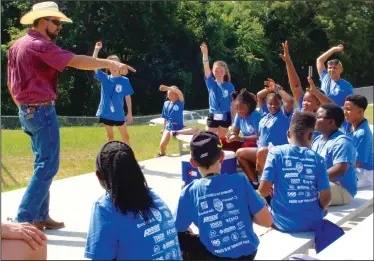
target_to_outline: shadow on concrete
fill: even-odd
[[[174,179],[178,179],[182,180],[181,174],[170,173],[164,172],[156,171],[145,169],[144,168],[143,172],[145,175],[158,176],[168,178]]]
[[[79,241],[61,240],[49,239],[47,242],[48,245],[66,246],[73,247],[77,247],[82,248],[80,247],[85,247],[86,241]]]
[[[1,167],[6,175],[10,178],[11,181],[12,179],[12,183],[13,182],[17,185],[19,185],[19,183],[13,176],[10,172],[2,163],[1,161],[0,165],[1,163]],[[3,178],[3,174],[1,177],[2,184],[3,182],[4,184],[5,185],[9,185],[7,184],[6,184]]]
[[[76,232],[72,231],[54,230],[45,230],[43,231],[47,236],[50,235],[57,236],[70,237],[74,237],[86,239],[87,237],[87,233],[85,232]]]

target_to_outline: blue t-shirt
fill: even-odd
[[[267,105],[266,101],[265,103],[264,101],[262,105],[259,110],[259,111],[261,115],[261,117],[262,117],[266,116],[269,112]]]
[[[279,146],[275,146],[269,151],[262,176],[261,181],[269,181],[274,183],[274,195],[271,202],[271,212],[273,216],[273,222],[277,228],[284,232],[301,232],[314,231],[317,227],[319,222],[323,219],[324,215],[323,211],[319,204],[319,192],[326,189],[330,189],[329,181],[324,159],[315,152],[308,148],[288,144]]]
[[[343,131],[347,136],[351,138],[356,149],[356,162],[361,163],[360,168],[368,170],[373,170],[373,133],[372,133],[367,120],[366,119],[355,129],[357,130],[351,131],[352,124],[348,123],[344,124]]]
[[[239,128],[242,132],[244,136],[248,136],[255,135],[259,132],[259,123],[261,119],[261,113],[256,110],[254,110],[247,118],[240,117],[237,113],[234,120],[234,127]]]
[[[174,102],[174,103],[169,100],[164,102],[162,113],[161,117],[167,120],[166,129],[167,130],[172,131],[176,131],[182,129],[183,129],[184,125],[183,113],[184,109],[184,102],[183,102],[178,99],[178,100]]]
[[[139,215],[134,216],[134,214],[130,212],[125,215],[116,209],[111,200],[108,194],[103,196],[93,205],[90,224],[87,239],[85,251],[85,257],[90,259],[113,260],[113,259],[120,260],[182,260],[177,233],[173,217],[171,212],[166,204],[150,189],[151,194],[154,200],[156,207],[151,209],[152,213],[148,223]]]
[[[290,122],[292,115],[292,111],[288,116],[285,111],[284,106],[282,106],[280,111],[274,115],[269,113],[260,120],[259,127],[259,147],[267,147],[270,141],[274,146],[288,144],[287,131],[289,130]]]
[[[326,141],[323,139],[323,135],[318,136],[312,143],[312,149],[325,159],[327,169],[331,168],[333,165],[344,162],[349,163],[349,167],[344,175],[332,181],[335,182],[340,182],[343,187],[350,193],[353,198],[357,192],[357,181],[355,171],[356,154],[356,150],[351,139],[339,131],[334,132]]]
[[[321,83],[321,88],[330,99],[334,101],[337,105],[341,107],[344,106],[345,98],[349,95],[353,94],[354,93],[352,85],[347,81],[343,79],[339,79],[338,81],[333,81],[325,68],[322,72],[320,79]]]
[[[99,69],[95,75],[95,78],[101,82],[101,100],[97,112],[96,116],[110,120],[117,121],[125,121],[124,106],[124,100],[125,96],[132,95],[134,92],[128,78],[121,76],[117,77],[113,77],[105,73]],[[110,108],[112,103],[114,109],[113,113]]]
[[[242,174],[222,174],[209,178],[204,178],[195,180],[184,188],[181,194],[176,212],[175,221],[176,227],[178,232],[183,232],[193,223],[199,228],[200,240],[211,253],[217,256],[222,257],[237,258],[244,255],[250,255],[256,250],[259,244],[259,240],[253,229],[252,217],[265,207],[265,201],[258,195],[250,184],[247,178]]]
[[[213,79],[212,74],[207,78],[204,77],[206,85],[208,89],[209,95],[209,112],[212,113],[224,113],[231,112],[231,102],[232,100],[231,95],[234,91],[235,89],[232,83],[228,82],[218,83]]]

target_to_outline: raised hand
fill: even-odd
[[[164,85],[160,85],[159,90],[162,91],[167,91],[168,90],[168,86]]]
[[[208,48],[205,42],[203,42],[200,46],[201,52],[204,54],[208,55]]]
[[[96,49],[101,49],[102,47],[102,42],[100,41],[96,43],[95,48]]]
[[[310,86],[310,87],[306,89],[308,91],[313,94],[316,90],[316,87],[314,82],[312,78],[310,77],[307,78],[307,79]]]
[[[268,78],[267,81],[264,82],[264,83],[266,87],[269,91],[274,92],[276,91],[277,86],[274,80],[270,78]]]
[[[340,45],[333,47],[335,52],[342,52],[344,50],[344,46],[342,44],[338,44]]]
[[[282,44],[284,54],[283,52],[283,54],[279,54],[280,57],[286,62],[286,61],[290,61],[291,57],[290,59],[289,48],[288,42],[287,40],[283,43]]]

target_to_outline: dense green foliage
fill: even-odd
[[[291,55],[304,87],[307,83],[308,65],[314,65],[314,80],[318,79],[316,74],[315,63],[317,57],[332,46],[342,43],[345,47],[345,52],[339,56],[342,60],[345,70],[343,77],[348,80],[356,87],[372,85],[374,81],[374,1],[289,1],[283,2],[273,1],[243,2],[151,1],[147,2],[93,1],[57,1],[61,9],[73,20],[74,24],[65,24],[57,43],[62,47],[78,54],[92,55],[95,42],[101,40],[104,47],[98,57],[105,57],[110,54],[117,54],[124,61],[137,69],[137,73],[130,73],[128,76],[135,91],[133,98],[133,110],[135,115],[157,113],[161,110],[164,94],[158,91],[158,86],[162,83],[168,85],[177,84],[185,93],[187,109],[208,108],[207,92],[203,78],[200,43],[206,41],[210,49],[211,62],[218,59],[228,62],[236,89],[247,88],[254,93],[263,87],[263,81],[268,77],[273,78],[281,84],[287,87],[287,76],[284,64],[279,57],[282,42],[289,39]],[[60,115],[94,115],[100,99],[100,88],[91,71],[82,71],[70,68],[60,74],[58,111]],[[11,2],[1,2],[2,43],[1,50],[2,115],[15,114],[16,108],[12,102],[6,86],[6,76],[7,50],[13,40],[24,34],[27,28],[19,24],[20,17],[29,10],[35,1],[18,0]]]

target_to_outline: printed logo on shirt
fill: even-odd
[[[153,238],[156,244],[157,243],[158,243],[164,240],[165,240],[165,235],[166,234],[163,233],[159,234],[155,236],[153,236]]]
[[[291,167],[292,165],[292,164],[291,160],[286,160],[285,163],[286,167]]]
[[[122,85],[118,84],[115,86],[115,90],[118,94],[119,93],[122,91]]]
[[[313,181],[309,180],[303,180],[303,184],[309,185],[313,184]]]
[[[159,210],[155,209],[151,209],[151,211],[156,219],[157,221],[161,222],[162,220],[162,216]]]
[[[223,90],[222,94],[223,98],[229,97],[228,96],[228,90]]]
[[[313,170],[309,168],[307,168],[306,171],[307,174],[312,174],[313,172]]]
[[[213,205],[215,209],[219,212],[222,212],[223,208],[223,204],[221,200],[217,198],[213,199]]]
[[[214,221],[218,219],[218,214],[216,214],[214,215],[209,216],[205,217],[204,216],[203,223],[210,222]]]
[[[171,247],[175,246],[175,241],[173,240],[171,240],[163,244],[163,248],[164,250]]]
[[[310,192],[308,191],[306,191],[305,194],[306,197],[311,197],[312,196]]]
[[[153,260],[164,260],[163,256],[160,257]]]
[[[210,227],[213,229],[220,227],[223,225],[222,221],[215,221],[217,222],[210,223]]]
[[[301,162],[297,162],[296,165],[296,169],[300,174],[302,172],[303,168],[303,164]]]
[[[299,173],[287,173],[287,175],[286,173],[284,177],[287,178],[298,178]]]
[[[224,238],[223,236],[222,242],[225,243],[229,241],[230,241],[230,237],[229,236],[225,236]]]
[[[211,241],[212,245],[216,247],[220,246],[221,243],[219,239],[216,239]]]
[[[171,252],[167,252],[165,256],[166,261],[167,260],[171,260],[170,259],[172,255],[172,253]]]
[[[304,192],[302,191],[300,192],[298,192],[297,195],[300,196],[304,196]]]
[[[216,231],[215,230],[211,230],[209,233],[209,237],[212,238],[216,237],[217,235]]]
[[[243,229],[240,233],[241,238],[244,238],[242,239],[247,238],[246,231],[244,230]]]
[[[309,175],[304,177],[306,178],[304,179],[314,180],[315,178],[315,176],[313,175]]]
[[[234,207],[233,203],[228,203],[227,202],[226,207],[228,210],[235,208]]]
[[[288,197],[296,197],[297,193],[296,195],[296,192],[287,192]]]
[[[160,252],[161,250],[159,245],[155,245],[153,248],[155,254],[156,252],[156,254]]]
[[[167,232],[166,232],[168,236],[173,235],[171,234],[176,234],[177,233],[176,228],[172,228],[172,229],[167,230]]]
[[[156,233],[160,231],[160,225],[158,224],[153,226],[149,228],[147,228],[144,232],[144,237],[146,237]]]
[[[254,132],[254,129],[252,125],[247,125],[247,130],[249,134],[250,132],[250,134]]]
[[[289,185],[289,190],[296,190],[295,186],[293,185]]]
[[[291,184],[299,184],[300,183],[300,179],[291,179]]]
[[[173,108],[174,111],[179,111],[179,106],[178,105],[174,105]]]
[[[266,124],[266,125],[269,129],[272,125],[273,127],[274,121],[275,123],[275,118],[273,118],[269,120]]]
[[[174,247],[172,250],[172,255],[174,260],[177,259],[177,251]]]
[[[169,211],[166,210],[164,211],[163,212],[166,217],[166,218],[170,218],[171,217],[171,213],[170,215]]]
[[[237,229],[236,228],[235,226],[231,226],[223,229],[220,229],[219,232],[221,235],[225,233],[229,233]]]
[[[240,218],[237,216],[233,216],[235,217],[232,217],[225,219],[227,223],[232,223],[238,220]]]
[[[339,93],[339,89],[337,85],[335,85],[335,87],[331,90],[331,94],[333,95],[337,95]]]
[[[207,201],[204,201],[200,203],[201,209],[204,210],[208,208],[208,204]]]
[[[245,222],[241,221],[237,223],[237,229],[239,230],[245,227],[244,223]]]
[[[297,186],[298,191],[299,190],[303,189],[308,190],[310,190],[310,187],[309,186],[299,185],[301,186]]]
[[[236,232],[235,232],[231,234],[231,237],[232,241],[237,241],[239,238],[239,234]]]

